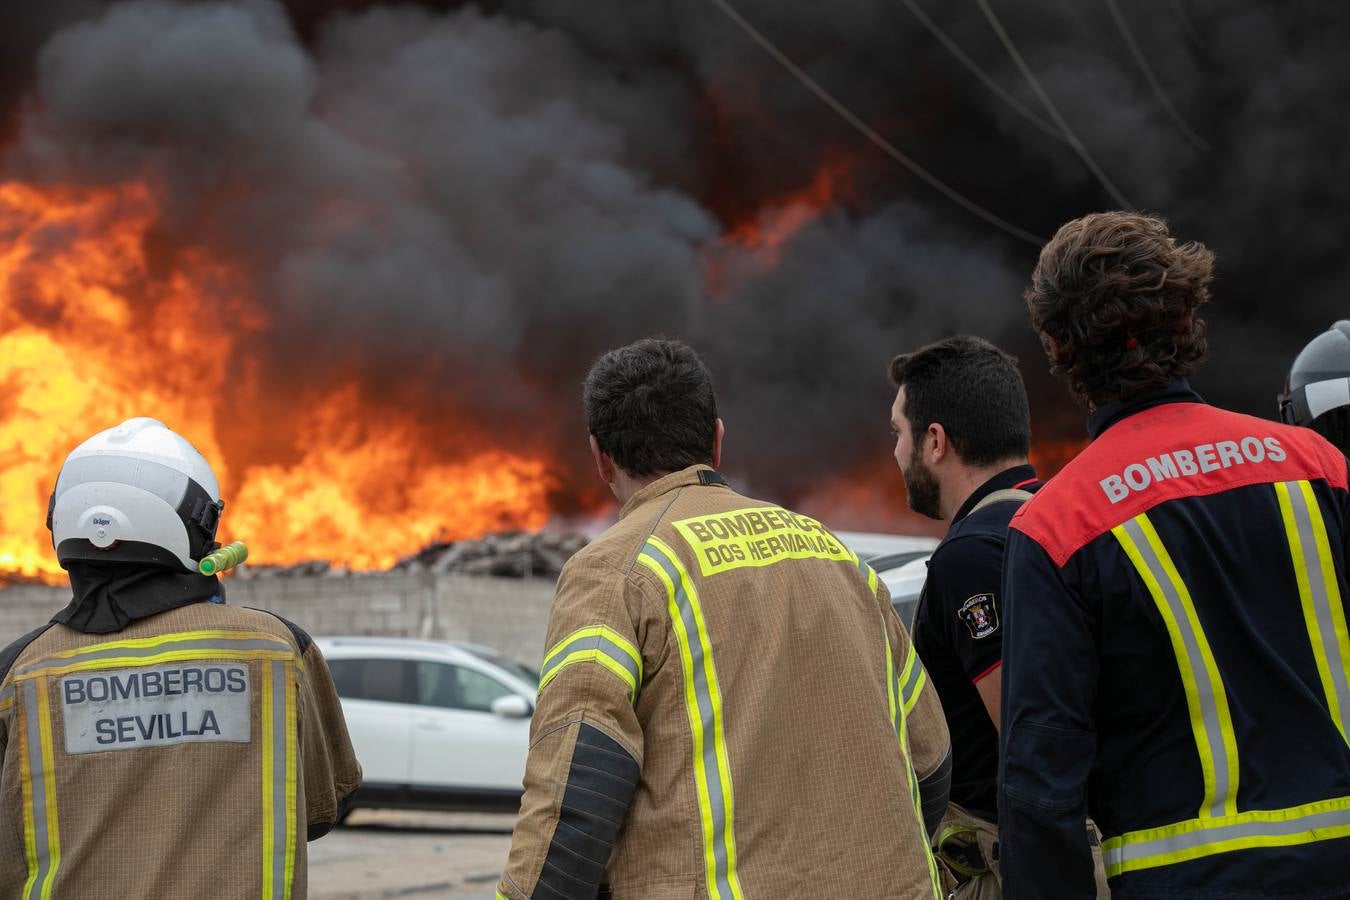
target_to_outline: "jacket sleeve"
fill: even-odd
[[[571,559],[561,573],[550,618],[538,700],[531,724],[531,743],[524,780],[524,793],[506,870],[496,892],[513,900],[591,900],[595,898],[640,776],[644,740],[634,709],[643,681],[643,659],[630,601],[637,605],[636,590],[624,573],[584,552]]]
[[[942,644],[960,665],[971,683],[976,683],[1000,665],[1002,656],[1001,603],[1001,580],[1004,545],[997,536],[986,534],[965,535],[942,546],[930,561],[925,591],[925,617],[942,638]],[[929,645],[923,642],[925,652]]]
[[[303,653],[303,674],[301,678],[298,729],[304,789],[307,839],[312,841],[326,834],[345,814],[353,795],[361,782],[361,770],[353,749],[338,696],[327,664],[317,646],[310,642]]]
[[[1010,533],[1004,573],[1005,627],[1001,711],[999,801],[1000,857],[1005,897],[1013,900],[1095,898],[1093,866],[1086,830],[1087,809],[1086,784],[1097,746],[1092,715],[1098,675],[1095,616],[1043,549],[1030,538],[1013,529]]]
[[[918,656],[910,636],[890,603],[889,593],[884,583],[877,579],[876,592],[881,605],[896,675],[897,715],[903,715],[904,741],[919,789],[923,820],[930,834],[934,833],[946,810],[950,785],[951,759],[950,738],[939,697]],[[874,575],[869,570],[869,581]]]

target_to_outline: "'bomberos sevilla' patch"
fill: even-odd
[[[251,691],[249,667],[235,663],[186,662],[178,664],[74,674],[61,678],[59,697],[63,715],[66,751],[72,754],[117,750],[130,750],[192,742],[249,742],[251,721]]]
[[[958,616],[965,624],[974,639],[981,639],[989,636],[998,630],[999,622],[993,593],[982,593],[969,598],[961,606],[958,611]]]

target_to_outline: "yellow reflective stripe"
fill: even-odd
[[[89,654],[119,649],[143,649],[170,643],[189,641],[230,640],[248,640],[269,641],[275,643],[280,647],[290,648],[290,644],[283,638],[269,632],[230,630],[199,630],[168,633],[151,637],[104,642],[49,654],[33,662],[40,662],[52,659],[69,659]]]
[[[939,875],[929,842],[922,809],[922,803],[918,780],[914,770],[907,740],[907,710],[903,702],[896,702],[900,695],[900,681],[897,676],[889,634],[883,617],[883,629],[887,674],[887,689],[892,727],[897,731],[908,784],[915,812],[919,835],[922,842],[930,874],[930,879],[935,898],[942,898]],[[910,673],[917,660],[911,645],[906,668],[906,674]]]
[[[583,662],[595,662],[617,675],[629,688],[630,701],[635,701],[642,677],[641,653],[623,635],[608,626],[596,625],[576,630],[560,641],[547,653],[541,666],[539,693],[566,667]]]
[[[1336,647],[1339,651],[1340,661],[1339,669],[1335,674],[1346,681],[1350,681],[1350,626],[1347,622],[1326,528],[1320,508],[1310,482],[1304,481],[1299,484],[1312,521],[1316,548],[1316,557],[1320,564],[1323,584],[1327,594],[1327,601]],[[1347,723],[1350,713],[1342,704],[1337,704],[1337,720],[1343,735],[1350,741],[1350,727]]]
[[[700,816],[704,839],[705,873],[709,896],[718,900],[716,861],[713,852],[715,837],[703,750],[705,738],[694,681],[692,656],[689,647],[689,636],[686,632],[676,602],[676,588],[673,581],[659,564],[652,562],[644,555],[639,555],[639,561],[655,573],[668,589],[668,607],[680,654],[684,681],[686,709],[694,741],[693,759],[695,771],[696,792],[699,800]]]
[[[724,837],[727,856],[727,877],[733,899],[744,900],[736,873],[736,852],[732,818],[733,800],[730,766],[726,748],[721,692],[713,662],[711,644],[696,589],[671,549],[652,537],[655,544],[680,571],[682,585],[696,621],[699,642],[703,650],[703,664],[713,711],[715,750],[720,767],[721,792],[725,810]]]
[[[55,768],[48,685],[47,680],[41,680],[36,683],[39,720],[39,736],[43,766],[44,792],[46,808],[46,822],[49,862],[41,893],[42,900],[50,900],[61,856],[56,791]]]
[[[240,661],[263,660],[282,660],[297,661],[293,651],[253,650],[235,651],[204,648],[202,649],[171,651],[149,656],[99,658],[33,670],[14,677],[16,681],[39,680],[44,677],[68,674],[81,671],[147,666],[167,662],[190,660],[221,660]]]
[[[684,677],[686,705],[691,729],[697,792],[703,829],[707,888],[710,900],[745,900],[737,873],[733,815],[733,793],[729,761],[727,757],[721,695],[712,658],[711,645],[697,592],[687,572],[673,551],[653,536],[639,554],[638,561],[655,574],[667,590],[669,612],[679,648]],[[696,652],[702,664],[693,659]]]
[[[1284,809],[1250,811],[1223,817],[1198,818],[1158,828],[1129,833],[1104,840],[1102,846],[1107,876],[1114,877],[1124,873],[1174,864],[1238,850],[1307,844],[1350,836],[1350,797],[1341,797]]]
[[[926,681],[926,673],[914,647],[911,643],[908,653],[904,670],[900,677],[900,686],[904,715],[908,716],[916,705],[921,694]]]
[[[509,898],[500,891],[496,891],[495,900],[512,900]]]
[[[556,644],[545,657],[541,667],[546,668],[551,660],[557,655],[565,651],[569,644],[584,638],[593,637],[602,638],[614,644],[626,653],[640,670],[641,666],[641,656],[636,647],[617,631],[605,625],[597,625],[575,630]]]
[[[849,558],[866,576],[870,590],[875,594],[877,587],[877,575],[874,569],[867,563],[860,558],[856,552],[848,548],[845,548]]]
[[[285,824],[285,847],[284,900],[292,898],[295,866],[296,862],[297,818],[299,811],[297,807],[298,727],[297,701],[298,679],[293,661],[283,662],[285,691],[285,809],[282,813]]]
[[[540,694],[562,670],[572,665],[583,662],[595,662],[615,674],[627,685],[631,700],[635,699],[638,685],[632,674],[620,663],[614,660],[603,651],[598,649],[576,651],[567,655],[541,679],[539,689]]]
[[[28,874],[21,896],[27,900],[32,894],[39,872],[37,853],[34,800],[28,737],[28,730],[31,726],[26,717],[18,716],[17,736],[20,759],[20,774],[23,802],[23,825],[25,856]]]
[[[271,673],[264,665],[260,685],[260,704],[262,767],[261,779],[262,797],[262,869],[261,874],[262,886],[261,897],[265,900],[274,900],[274,872],[275,858],[274,757],[273,691]]]
[[[906,717],[912,712],[915,705],[916,705],[926,683],[926,671],[921,666],[912,691],[906,698],[904,704],[904,710]]]
[[[23,713],[19,721],[22,746],[18,748],[22,755],[21,776],[24,798],[26,860],[29,864],[23,900],[50,900],[56,870],[60,862],[59,830],[57,820],[54,762],[49,696],[46,681],[22,686],[23,693],[17,696],[23,703]]]
[[[1321,511],[1311,484],[1307,481],[1274,484],[1288,540],[1306,628],[1330,714],[1344,740],[1350,741],[1350,642],[1342,599]]]
[[[899,726],[897,698],[898,686],[890,640],[883,621],[883,635],[885,639],[885,657],[887,677],[886,677],[890,719],[892,727],[899,735],[902,731]]]
[[[1213,655],[1198,618],[1189,591],[1146,514],[1141,515],[1111,530],[1145,583],[1165,623],[1181,675],[1204,780],[1204,793],[1198,814],[1199,818],[1212,818],[1236,814],[1239,768],[1235,734],[1225,690]]]

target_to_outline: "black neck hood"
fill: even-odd
[[[52,618],[53,622],[61,623],[84,633],[99,634],[118,632],[134,621],[187,605],[208,601],[223,602],[224,590],[217,577],[134,564],[72,561],[67,564],[73,595],[71,603]]]

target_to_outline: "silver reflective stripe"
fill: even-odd
[[[12,682],[0,689],[0,708],[2,708],[14,699],[14,686]]]
[[[287,802],[286,791],[288,757],[286,712],[288,687],[286,679],[285,664],[281,661],[272,661],[269,665],[272,682],[271,705],[270,715],[272,719],[273,763],[272,769],[273,815],[272,897],[281,900],[285,897],[287,825],[292,812]]]
[[[877,582],[877,576],[875,572],[867,562],[858,557],[855,560],[857,566],[867,581],[870,590],[876,592]]]
[[[909,655],[913,658],[913,664],[909,678],[902,687],[901,698],[906,712],[910,709],[915,699],[915,692],[924,673],[922,664],[912,648]]]
[[[45,769],[41,743],[40,718],[41,714],[37,684],[26,685],[22,693],[24,707],[26,740],[29,763],[30,786],[31,790],[37,870],[35,876],[30,872],[32,883],[26,900],[38,900],[42,897],[44,884],[51,874],[52,863],[48,829],[48,803],[50,799],[46,795]]]
[[[1305,395],[1311,417],[1316,418],[1331,410],[1350,404],[1350,378],[1338,378],[1311,383],[1305,387]]]
[[[1156,856],[1209,847],[1207,855],[1245,848],[1243,844],[1232,846],[1219,846],[1231,842],[1265,838],[1286,839],[1290,836],[1308,834],[1310,840],[1318,840],[1317,836],[1308,833],[1323,829],[1350,826],[1350,809],[1338,809],[1273,821],[1250,821],[1204,827],[1172,836],[1131,842],[1103,849],[1103,861],[1108,867]]]
[[[1208,756],[1213,760],[1214,778],[1214,792],[1209,813],[1217,818],[1223,816],[1232,781],[1218,709],[1197,635],[1192,628],[1187,611],[1166,569],[1158,558],[1152,545],[1137,519],[1131,519],[1122,526],[1134,543],[1141,558],[1165,599],[1184,645],[1190,669],[1194,673],[1193,688],[1200,707],[1205,734],[1209,747]]]
[[[683,585],[682,574],[663,553],[647,545],[641,553],[660,566],[675,587],[675,602],[685,633],[689,636],[688,649],[691,659],[692,679],[704,735],[702,757],[707,779],[706,790],[709,799],[713,838],[717,892],[726,899],[735,896],[728,877],[728,859],[725,832],[727,815],[722,788],[723,774],[720,770],[716,745],[724,738],[716,732],[717,725],[705,669],[705,652],[692,607]]]
[[[633,678],[634,684],[640,686],[642,677],[640,665],[627,650],[601,634],[591,634],[576,638],[561,645],[550,652],[550,659],[544,665],[540,673],[541,682],[546,680],[551,672],[565,663],[569,655],[577,651],[598,650],[623,667]]]
[[[16,675],[21,675],[42,669],[55,668],[91,661],[120,658],[146,658],[173,651],[206,649],[228,651],[271,650],[294,652],[290,644],[279,638],[275,640],[257,639],[231,639],[214,637],[172,641],[141,647],[119,647],[97,650],[66,657],[48,658],[22,666],[16,670]]]
[[[1347,682],[1347,661],[1342,655],[1337,638],[1336,622],[1333,618],[1328,586],[1325,580],[1311,514],[1301,484],[1294,482],[1286,485],[1286,490],[1302,547],[1302,558],[1322,642],[1321,650],[1324,655],[1339,706],[1340,718],[1339,724],[1342,735],[1350,736],[1350,686]]]

